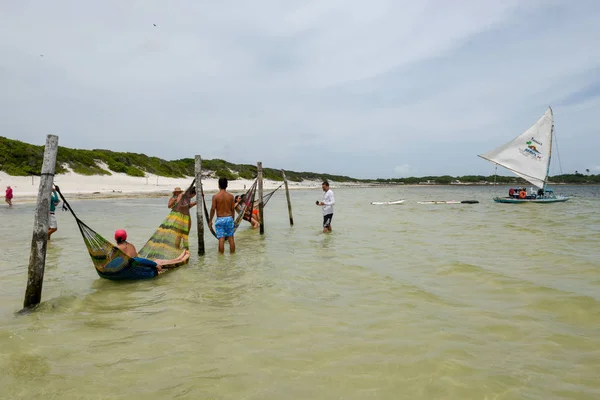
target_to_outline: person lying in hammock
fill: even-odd
[[[138,254],[135,246],[127,241],[127,234],[125,230],[120,229],[115,231],[114,237],[117,243],[117,247],[125,254],[143,265],[156,267],[159,273],[163,272],[163,267],[167,268],[185,261],[191,256],[189,252],[186,248],[177,258],[168,260],[162,259],[151,259],[153,260],[137,257]]]
[[[235,209],[238,214],[244,212],[244,215],[243,219],[251,223],[253,229],[258,228],[260,225],[258,215],[258,208],[253,208],[251,213],[249,209],[245,209],[246,194],[242,194],[235,197]]]

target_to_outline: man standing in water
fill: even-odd
[[[49,222],[48,239],[49,241],[52,234],[57,231],[57,222],[55,212],[56,207],[60,202],[58,195],[54,186],[53,185],[50,201],[50,209]]]
[[[331,222],[333,217],[333,205],[335,204],[335,200],[333,192],[329,187],[329,182],[325,180],[322,184],[322,189],[324,192],[323,199],[321,202],[317,201],[316,204],[318,206],[322,206],[323,214],[323,233],[332,232]]]
[[[218,184],[220,189],[218,193],[213,196],[208,225],[211,226],[216,211],[217,217],[215,225],[216,235],[219,242],[219,252],[224,254],[224,243],[226,238],[229,241],[230,253],[235,253],[234,228],[234,211],[235,205],[234,196],[226,191],[228,184],[227,178],[219,178]]]

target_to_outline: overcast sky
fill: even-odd
[[[563,173],[587,169],[600,174],[600,55],[600,1],[594,0],[439,0],[431,1],[369,0],[295,0],[211,1],[189,0],[18,1],[0,0],[0,135],[42,145],[48,133],[58,134],[60,145],[73,148],[100,148],[143,153],[168,159],[189,157],[222,158],[235,163],[263,162],[264,166],[301,171],[325,172],[360,177],[391,177],[436,175],[493,174],[494,166],[476,156],[519,136],[552,105]],[[559,173],[558,163],[553,163],[551,174]]]

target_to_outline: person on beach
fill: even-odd
[[[122,229],[115,230],[114,236],[117,243],[117,247],[126,255],[143,265],[156,267],[159,273],[163,272],[163,267],[167,268],[170,266],[186,261],[190,255],[189,251],[186,248],[177,258],[168,260],[162,259],[152,259],[152,260],[139,257],[135,246],[127,241],[127,235],[126,231]]]
[[[316,201],[316,205],[322,207],[323,215],[323,233],[329,232],[333,231],[332,230],[331,224],[333,216],[333,207],[335,203],[334,192],[330,189],[328,180],[322,183],[322,189],[324,193],[322,201]]]
[[[49,225],[48,236],[48,240],[50,240],[52,234],[57,231],[57,222],[55,214],[56,207],[60,202],[55,186],[52,186],[52,193],[50,199]]]
[[[212,226],[212,221],[216,212],[217,218],[215,224],[216,235],[219,242],[219,253],[224,254],[224,243],[226,238],[229,241],[230,253],[235,253],[234,228],[234,219],[235,205],[234,196],[226,191],[228,184],[227,178],[219,178],[218,184],[219,186],[219,192],[212,197],[212,203],[210,212],[209,225]]]
[[[251,213],[249,209],[246,209],[245,202],[246,198],[246,194],[242,194],[235,197],[235,205],[234,207],[238,214],[244,212],[244,216],[243,219],[251,223],[252,229],[259,228],[260,224],[258,217],[258,209],[254,207]]]
[[[13,190],[10,185],[6,187],[5,197],[5,201],[8,205],[9,207],[13,207],[12,206]]]

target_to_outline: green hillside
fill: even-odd
[[[92,150],[73,149],[59,146],[57,158],[57,173],[64,173],[68,171],[66,167],[81,175],[109,175],[113,172],[142,177],[147,173],[160,176],[178,178],[194,175],[194,159],[190,158],[169,161],[137,153],[119,152],[98,149]],[[502,184],[527,185],[526,181],[514,176],[490,176],[472,175],[453,177],[448,175],[386,179],[358,179],[346,176],[307,172],[285,171],[289,181],[316,180],[326,179],[335,182],[348,182],[382,184],[417,184],[425,182],[432,184],[449,184],[457,182],[468,184],[478,184],[495,182]],[[0,170],[14,176],[39,175],[42,166],[44,146],[38,146],[0,136]],[[212,171],[211,177],[225,177],[231,180],[255,178],[257,173],[256,165],[236,164],[219,159],[202,160],[203,170]],[[573,174],[567,174],[550,177],[550,181],[554,183],[587,184],[600,184],[600,175],[584,174],[577,171]],[[264,179],[281,181],[282,177],[279,169],[263,168]],[[102,163],[106,164],[108,170],[101,167]]]
[[[109,175],[113,172],[122,173],[132,176],[144,177],[146,173],[167,177],[178,178],[194,175],[194,158],[188,158],[169,161],[137,153],[121,152],[100,149],[90,150],[73,149],[59,146],[57,157],[56,171],[58,174],[68,172],[67,167],[76,173],[84,175]],[[30,144],[0,136],[0,170],[14,176],[39,175],[42,166],[44,147]],[[237,164],[218,159],[208,160],[202,159],[203,170],[212,171],[212,177],[225,177],[231,180],[240,179],[254,179],[257,174],[257,165]],[[347,176],[302,172],[286,171],[286,176],[290,181],[315,180],[326,179],[337,182],[358,182],[358,180]],[[281,171],[273,168],[263,168],[263,175],[265,179],[282,181]],[[106,164],[108,170],[101,168],[102,163]]]

